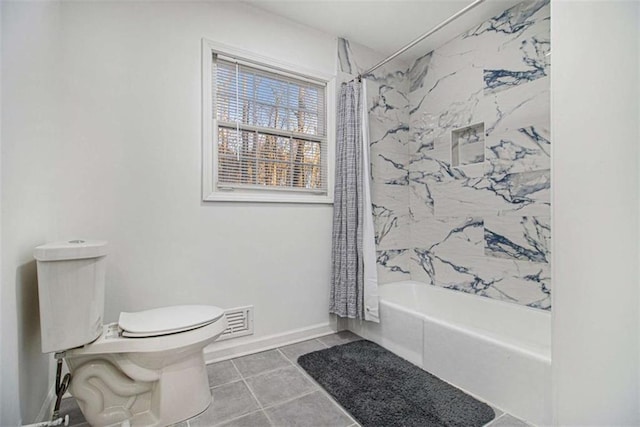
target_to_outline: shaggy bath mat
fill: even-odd
[[[372,342],[363,340],[337,346],[303,355],[298,358],[298,363],[323,387],[361,424],[366,427],[417,426],[444,426],[469,427],[482,426],[493,419],[495,415],[492,408]]]

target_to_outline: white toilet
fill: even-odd
[[[215,306],[193,305],[173,306],[132,313],[121,313],[118,322],[103,326],[104,301],[107,243],[103,241],[74,240],[47,244],[36,248],[33,254],[37,261],[41,327],[43,352],[57,352],[62,354],[70,370],[72,378],[69,390],[76,399],[87,421],[93,426],[120,425],[127,422],[133,426],[166,426],[194,416],[207,409],[212,400],[202,350],[219,336],[228,326],[223,310]]]

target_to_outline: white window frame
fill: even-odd
[[[202,43],[202,201],[207,202],[219,201],[236,202],[265,202],[333,204],[335,149],[335,76],[303,68],[297,65],[292,65],[237,48],[225,45],[203,38]],[[262,189],[236,189],[229,191],[217,188],[215,181],[218,167],[216,144],[217,136],[214,130],[214,113],[212,103],[212,56],[215,52],[223,56],[236,58],[253,66],[267,68],[281,72],[285,75],[295,76],[326,83],[326,113],[327,151],[326,168],[327,192],[318,194],[292,189],[280,190],[268,188]]]

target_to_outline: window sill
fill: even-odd
[[[250,202],[273,203],[315,204],[322,204],[333,205],[333,197],[324,195],[294,194],[279,194],[274,192],[266,193],[232,192],[214,192],[203,197],[203,202]]]

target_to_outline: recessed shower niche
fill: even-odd
[[[484,162],[485,140],[484,123],[480,123],[457,129],[451,131],[451,162],[452,166],[460,166],[480,163]]]

